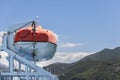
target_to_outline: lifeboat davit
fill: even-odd
[[[40,26],[35,26],[34,28],[32,24],[31,26],[30,26],[23,28],[22,28],[16,31],[18,32],[15,33],[14,40],[14,46],[15,50],[19,53],[18,54],[26,58],[27,59],[34,61],[48,60],[52,58],[54,55],[56,51],[56,46],[57,48],[56,42],[57,42],[55,34],[52,31],[44,29]]]

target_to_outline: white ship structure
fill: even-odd
[[[4,34],[2,38],[3,38],[2,42],[2,46],[0,48],[1,51],[4,51],[8,53],[8,59],[7,59],[9,63],[9,69],[6,71],[1,71],[0,76],[0,80],[58,80],[57,76],[56,76],[49,72],[45,70],[41,67],[37,66],[35,63],[45,60],[47,60],[51,59],[54,55],[56,51],[57,46],[56,42],[57,42],[55,35],[52,31],[44,29],[34,21],[30,21],[30,22],[23,23],[21,24],[13,25],[8,28],[7,33]]]

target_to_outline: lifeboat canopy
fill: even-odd
[[[52,31],[44,29],[40,26],[38,26],[35,28],[35,32],[32,27],[33,26],[28,26],[30,27],[20,29],[20,31],[19,29],[15,35],[14,39],[14,43],[19,42],[50,42],[56,44],[56,39],[55,35]]]

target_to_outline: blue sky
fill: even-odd
[[[53,30],[58,36],[59,38],[58,44],[59,44],[58,48],[58,52],[96,52],[101,50],[105,48],[114,48],[120,46],[120,4],[119,6],[120,2],[119,0],[1,0],[0,3],[0,31],[5,31],[9,25],[22,22],[34,20],[36,16],[39,16],[40,17],[38,23],[44,27],[45,28]]]

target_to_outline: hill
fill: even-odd
[[[72,64],[62,63],[56,63],[52,64],[48,66],[44,67],[47,71],[54,73],[52,74],[62,75],[64,71],[65,70],[69,67],[73,65]]]
[[[59,75],[59,79],[62,80],[120,80],[120,75],[119,77],[120,73],[120,47],[118,47],[114,49],[105,49],[101,51],[91,55],[87,56],[81,60],[71,64],[65,64],[65,67],[63,63],[61,68],[60,64],[61,65],[62,64],[57,63],[59,64],[53,64],[51,65],[47,67],[49,68],[51,66],[52,72],[54,69],[54,73],[58,75]],[[53,66],[55,65],[58,67],[52,67]],[[56,71],[58,70],[62,71],[60,72]],[[65,68],[62,68],[63,67]]]

